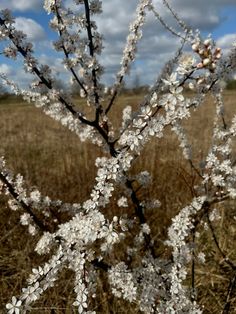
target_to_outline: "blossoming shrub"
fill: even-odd
[[[65,7],[62,0],[45,0],[44,9],[52,15],[51,26],[58,34],[58,39],[54,44],[55,50],[64,53],[63,63],[92,111],[92,117],[86,115],[86,109],[77,106],[67,94],[57,88],[49,66],[40,64],[34,56],[33,47],[25,35],[14,28],[14,19],[7,9],[0,12],[0,39],[9,43],[4,49],[4,55],[9,58],[23,57],[25,71],[34,75],[35,79],[28,90],[24,90],[2,73],[1,77],[4,83],[10,87],[15,94],[34,104],[77,135],[81,141],[89,141],[103,149],[103,156],[96,158],[97,173],[94,179],[94,185],[86,201],[72,204],[50,199],[35,188],[27,189],[22,176],[13,174],[8,169],[4,156],[0,160],[1,193],[7,195],[11,209],[19,212],[21,225],[27,226],[31,236],[39,235],[34,249],[39,255],[48,254],[49,258],[47,262],[33,269],[28,278],[26,287],[5,306],[9,313],[25,313],[33,308],[35,303],[48,288],[52,288],[63,270],[68,269],[74,272],[74,287],[75,299],[73,304],[79,313],[95,313],[92,300],[96,296],[99,280],[104,279],[111,294],[132,303],[143,313],[203,313],[204,307],[197,304],[196,263],[205,263],[204,245],[200,246],[206,228],[210,231],[214,245],[219,254],[219,263],[225,264],[231,271],[232,276],[226,289],[222,313],[229,313],[235,284],[235,263],[222,248],[216,235],[213,223],[219,219],[219,204],[223,206],[236,196],[236,172],[232,145],[236,132],[236,119],[234,115],[228,123],[224,116],[222,91],[220,81],[236,67],[236,49],[233,45],[230,54],[223,58],[221,51],[210,37],[203,40],[198,31],[194,31],[185,24],[170,7],[167,1],[163,0],[166,10],[170,11],[180,26],[181,33],[170,27],[155,9],[151,0],[139,0],[135,19],[131,25],[116,81],[110,91],[106,91],[101,83],[102,68],[97,57],[102,53],[102,38],[93,19],[94,15],[102,13],[101,0],[74,0],[78,10],[73,11]],[[187,204],[183,201],[169,226],[165,226],[167,237],[163,245],[166,249],[160,253],[160,241],[153,232],[152,210],[159,211],[161,204],[159,199],[142,199],[138,191],[150,184],[152,174],[145,170],[131,176],[130,169],[136,159],[142,157],[144,147],[154,141],[160,141],[170,131],[176,135],[185,160],[196,178],[194,185],[187,180],[193,199]],[[136,56],[137,43],[142,36],[142,27],[145,22],[147,10],[151,12],[169,31],[180,39],[180,48],[167,64],[138,108],[124,107],[121,125],[115,128],[111,118],[124,78]],[[208,94],[212,95],[215,107],[214,123],[210,140],[212,145],[200,164],[196,163],[184,124],[203,103]],[[116,214],[111,218],[108,212],[112,200],[114,204],[114,192],[118,197],[115,209]],[[112,254],[117,247],[122,248],[122,254]],[[67,219],[61,220],[59,214],[67,212]],[[192,94],[184,93],[186,85],[192,90]],[[192,48],[188,54],[184,53],[184,47]]]

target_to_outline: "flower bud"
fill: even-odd
[[[85,98],[86,94],[85,96],[85,93],[83,89],[80,89],[80,96],[81,98]]]
[[[198,69],[203,68],[203,63],[198,63],[196,66]]]
[[[197,52],[199,48],[199,44],[197,43],[196,43],[192,45],[192,50],[196,52]]]
[[[203,65],[205,66],[209,65],[211,61],[210,60],[209,58],[205,58],[203,61]]]
[[[216,66],[217,65],[213,62],[211,65],[211,70],[215,70]]]
[[[199,50],[199,55],[204,55],[204,51],[205,53],[204,49],[200,49],[202,50]]]
[[[206,39],[204,42],[204,44],[206,47],[210,45],[211,43],[211,39]]]
[[[197,81],[198,86],[199,85],[203,83],[204,82],[204,78],[199,78]]]
[[[222,55],[220,54],[222,53],[217,53],[215,56],[216,59],[220,59]]]
[[[194,85],[191,81],[188,86],[189,88],[189,89],[193,90],[195,86]]]
[[[113,221],[114,223],[118,222],[118,217],[116,216],[113,217]]]

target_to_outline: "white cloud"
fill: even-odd
[[[62,75],[67,73],[67,71],[62,63],[63,61],[63,59],[58,57],[50,56],[49,56],[45,54],[41,54],[38,58],[38,59],[41,64],[45,64],[49,65],[52,71],[52,75],[56,78],[61,78],[61,74]]]
[[[181,18],[182,18],[191,26],[205,31],[210,32],[227,18],[226,16],[223,16],[223,9],[228,5],[236,5],[236,0],[199,0],[195,1],[185,0],[180,0],[176,1],[172,0],[173,1],[169,1],[171,5],[175,10]],[[160,4],[161,0],[154,0],[154,2],[158,4],[157,9]],[[167,17],[167,12],[165,9],[165,14]]]
[[[236,34],[227,34],[219,38],[216,42],[217,46],[221,48],[223,53],[223,55],[227,55],[233,47],[233,43],[236,43]]]
[[[30,10],[38,10],[41,6],[42,8],[42,0],[1,0],[0,7],[0,11],[1,9],[5,9],[7,8],[11,10],[25,11]]]
[[[236,34],[227,34],[223,36],[218,39],[216,43],[217,43],[218,46],[224,49],[228,49],[232,47],[233,43],[236,43]]]
[[[17,17],[15,20],[15,28],[24,32],[27,36],[30,42],[31,41],[40,41],[45,39],[46,37],[45,31],[44,30],[42,26],[35,21],[29,18],[21,17]]]
[[[5,73],[7,75],[11,75],[13,71],[12,72],[12,67],[11,67],[7,64],[2,63],[1,65],[0,63],[0,71],[1,73]]]
[[[5,73],[8,79],[13,81],[17,84],[22,88],[27,88],[32,81],[33,77],[33,75],[25,72],[19,65],[20,64],[13,65],[15,66],[6,64],[2,63],[4,64],[0,64],[0,72]],[[2,84],[2,80],[0,78],[0,85]],[[10,90],[10,88],[6,88],[9,90]]]

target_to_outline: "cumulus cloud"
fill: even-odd
[[[7,75],[11,75],[13,72],[12,67],[7,64],[3,63],[1,64],[0,65],[0,73],[5,73]]]
[[[173,1],[169,1],[172,6],[181,18],[183,18],[187,23],[193,27],[199,28],[203,31],[211,32],[215,27],[224,22],[227,17],[222,14],[223,8],[229,5],[236,5],[236,0],[208,0],[210,1],[200,0],[196,1],[182,0],[175,1],[171,0]],[[155,3],[160,6],[161,0],[154,0]],[[167,15],[167,11],[165,10],[165,11]]]
[[[217,40],[217,45],[224,49],[228,49],[232,47],[233,43],[236,43],[236,34],[227,34],[221,37]]]
[[[49,65],[51,70],[52,70],[52,75],[57,78],[59,79],[62,78],[61,75],[63,76],[64,75],[68,72],[65,68],[64,64],[63,63],[63,58],[59,57],[51,56],[45,54],[41,54],[38,58],[38,59],[41,64],[45,64]]]
[[[22,67],[18,64],[10,65],[6,64],[2,63],[4,64],[0,64],[0,72],[6,74],[6,75],[8,79],[13,81],[19,86],[24,89],[28,87],[32,81],[34,77],[33,75],[22,70]],[[5,86],[1,79],[0,80],[0,85],[1,85]],[[6,86],[8,91],[10,88]]]
[[[27,36],[29,40],[33,42],[38,41],[44,40],[46,37],[45,31],[44,30],[42,26],[32,19],[23,17],[17,17],[15,20],[15,25],[16,29],[23,31]]]
[[[236,43],[236,34],[227,34],[219,38],[218,39],[216,42],[217,46],[221,47],[222,50],[224,55],[227,55],[229,53],[233,46],[233,43]]]
[[[1,0],[0,3],[0,10],[8,8],[8,9],[13,10],[22,11],[22,12],[30,10],[38,10],[41,6],[42,8],[42,0]]]

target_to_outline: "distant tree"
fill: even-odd
[[[236,80],[234,79],[232,79],[226,82],[226,89],[231,90],[236,90]]]
[[[4,85],[0,84],[0,96],[7,94],[7,91]]]

